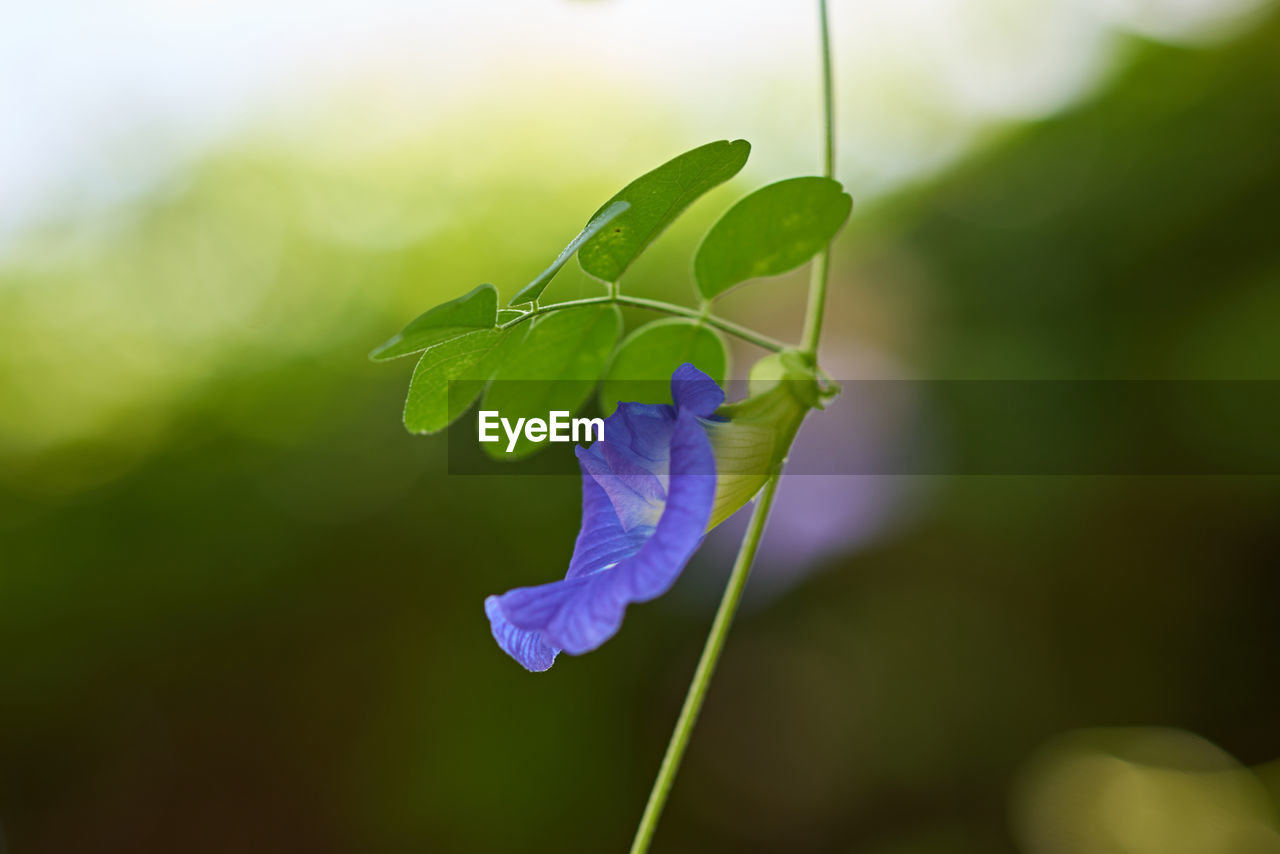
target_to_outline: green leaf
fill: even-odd
[[[630,204],[625,201],[613,201],[597,212],[579,234],[562,251],[548,268],[538,275],[533,281],[518,292],[510,301],[509,305],[531,302],[539,297],[547,285],[563,266],[580,248],[585,243],[597,234],[606,226],[630,208]]]
[[[369,358],[375,361],[385,361],[420,351],[439,343],[478,329],[490,329],[495,326],[497,307],[497,288],[491,284],[483,284],[459,298],[434,307],[412,321],[398,334],[370,353]]]
[[[503,308],[497,310],[497,323],[502,324],[519,317],[526,313],[520,310],[508,308]]]
[[[635,330],[621,344],[612,359],[600,392],[601,410],[606,416],[612,414],[619,402],[671,403],[670,376],[683,363],[690,363],[722,385],[727,374],[728,352],[723,340],[712,329],[693,320],[670,318],[652,322]]]
[[[802,265],[828,245],[847,219],[853,202],[836,181],[819,177],[802,177],[782,181],[764,187],[741,199],[707,233],[695,255],[694,270],[698,293],[703,299],[712,299],[747,279],[781,274]]]
[[[509,346],[511,340],[520,338],[524,330],[519,327],[515,330],[487,329],[467,332],[456,338],[439,343],[425,351],[416,366],[411,380],[403,417],[406,429],[416,433],[432,433],[442,430],[464,413],[479,394],[485,382],[491,377]]]
[[[513,424],[519,418],[547,418],[551,411],[576,412],[588,397],[605,369],[622,327],[621,313],[616,306],[602,305],[561,310],[545,316],[535,323],[525,339],[509,349],[485,393],[482,409],[496,411]],[[514,459],[527,456],[540,448],[541,444],[529,442],[522,436],[512,453],[506,453],[507,442],[485,443],[482,447],[492,456],[502,459]]]
[[[606,282],[616,282],[643,250],[698,197],[737,174],[746,162],[751,145],[744,140],[714,142],[684,153],[628,184],[603,206],[597,216],[617,201],[627,201],[631,207],[612,222],[612,226],[586,242],[578,251],[579,264],[586,272]]]

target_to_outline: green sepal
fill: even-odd
[[[717,484],[708,531],[720,524],[754,497],[772,473],[780,471],[792,442],[807,412],[821,405],[824,396],[811,359],[796,351],[785,351],[762,358],[752,367],[748,381],[749,397],[723,406],[714,413],[717,420],[703,420],[716,458]]]

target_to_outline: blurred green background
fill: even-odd
[[[294,137],[242,132],[128,198],[85,214],[47,217],[5,243],[0,268],[0,825],[12,852],[619,852],[628,844],[707,628],[728,562],[723,549],[707,548],[668,597],[632,610],[623,631],[599,651],[529,676],[495,648],[480,606],[485,595],[560,576],[578,526],[579,485],[569,478],[447,476],[445,439],[410,437],[398,422],[411,361],[372,366],[364,355],[420,310],[489,280],[508,295],[543,267],[598,203],[637,173],[699,142],[674,122],[629,129],[625,97],[591,114],[619,138],[604,150],[548,102],[505,105],[497,95],[425,126],[343,145],[352,113],[343,108]],[[1274,478],[964,477],[903,486],[867,477],[863,534],[804,561],[776,548],[758,589],[739,618],[657,838],[655,852],[1074,853],[1280,852],[1279,485]],[[1125,38],[1091,94],[1040,117],[988,126],[948,168],[861,201],[838,244],[825,361],[852,379],[885,367],[921,378],[1280,379],[1280,21],[1274,13],[1204,45]],[[630,288],[685,300],[689,257],[702,230],[750,185],[739,181],[703,200],[637,265]],[[724,312],[782,338],[799,333],[801,276],[735,292]],[[572,265],[552,285],[563,296],[596,287]]]

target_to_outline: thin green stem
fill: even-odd
[[[767,479],[759,496],[672,735],[631,848],[631,854],[646,854],[678,770],[746,584],[752,564],[760,543],[781,474],[780,466]],[[815,259],[801,347],[802,352],[815,361],[825,305],[830,253],[828,247]],[[833,177],[835,144],[833,109],[831,53],[826,0],[819,0],[824,114],[824,175]],[[631,304],[645,307],[646,302],[632,299]]]
[[[501,328],[509,328],[540,314],[580,306],[606,304],[620,304],[700,321],[771,352],[780,352],[788,347],[784,343],[746,327],[692,308],[662,301],[619,294],[600,296],[545,305],[536,305],[532,310],[503,324]]]
[[[819,18],[822,66],[823,113],[824,119],[824,175],[829,178],[834,177],[835,155],[835,140],[832,56],[827,5],[827,0],[819,0]]]
[[[631,854],[644,854],[648,849],[702,705],[744,589],[763,533],[779,480],[779,473],[774,473],[767,480],[758,498],[698,664],[631,848]]]
[[[800,351],[811,359],[816,360],[818,343],[824,317],[829,265],[829,247],[818,254],[814,259],[811,270],[809,298],[807,304]]]
[[[779,352],[787,348],[786,344],[749,328],[703,311],[645,298],[618,295],[615,300],[621,304],[648,310],[657,311],[702,321],[729,334],[772,352]]]
[[[814,259],[811,271],[811,280],[800,350],[812,359],[816,358],[825,309],[829,267],[830,245]],[[821,41],[824,127],[824,177],[833,178],[835,170],[835,133],[832,62],[826,0],[819,0],[819,10]]]

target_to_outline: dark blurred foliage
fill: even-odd
[[[164,421],[132,445],[83,439],[37,457],[0,459],[0,648],[0,822],[14,852],[363,852],[618,851],[627,845],[708,625],[723,561],[702,557],[668,598],[632,610],[622,633],[599,651],[531,677],[496,650],[481,611],[483,596],[560,574],[578,524],[578,486],[571,478],[445,476],[445,440],[409,437],[397,423],[409,365],[367,365],[363,354],[416,310],[474,285],[462,254],[474,249],[496,282],[517,283],[539,269],[557,238],[612,189],[604,180],[561,191],[547,233],[490,246],[510,209],[464,206],[430,237],[397,249],[336,249],[292,233],[281,275],[323,298],[327,313],[292,350],[236,342],[169,402]],[[1157,725],[1194,731],[1252,767],[1280,757],[1277,621],[1280,485],[1270,478],[968,478],[939,481],[910,521],[740,616],[658,836],[657,852],[851,851],[866,854],[1014,851],[1009,802],[1027,759],[1052,736],[1087,726]],[[1280,26],[1273,20],[1230,45],[1200,50],[1134,44],[1126,67],[1100,95],[1054,118],[1011,131],[944,177],[863,212],[841,241],[830,347],[870,340],[927,377],[1275,378],[1280,360],[1280,97]],[[223,223],[229,252],[246,204],[286,205],[303,192],[250,158],[220,167],[135,213],[133,239],[186,222]],[[645,271],[655,281],[682,280],[693,229],[673,233]],[[502,195],[535,215],[554,184],[547,178]],[[295,295],[285,308],[307,324],[308,301]],[[794,298],[774,287],[758,305]],[[587,287],[574,272],[556,287]],[[366,296],[395,291],[396,305]]]

